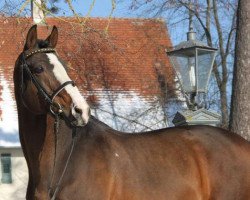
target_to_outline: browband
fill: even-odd
[[[53,52],[56,53],[56,50],[53,48],[44,48],[40,49],[36,49],[30,50],[23,52],[25,56],[24,55],[25,59],[26,59],[33,55],[33,54],[40,53],[49,53]]]

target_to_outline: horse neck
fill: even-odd
[[[25,156],[32,157],[35,159],[38,157],[41,150],[42,149],[46,133],[46,115],[35,115],[23,106],[18,106],[18,112],[19,130],[20,140],[22,147],[24,151]],[[31,159],[33,158],[28,158]]]
[[[48,179],[52,174],[54,162],[64,161],[71,143],[71,134],[70,130],[63,121],[60,122],[59,131],[56,137],[54,130],[54,125],[55,119],[50,114],[44,115],[35,115],[23,106],[22,105],[18,107],[19,121],[19,126],[20,138],[23,150],[27,161],[28,167],[31,172],[30,175],[33,182],[36,185],[42,182],[48,185],[50,180]]]
[[[56,177],[54,181],[58,180],[58,178],[62,172],[65,163],[71,146],[72,137],[71,136],[71,129],[67,126],[63,120],[60,120],[59,123],[58,132],[54,127],[55,121],[54,117],[48,114],[47,116],[46,123],[46,131],[43,144],[43,148],[41,150],[39,157],[40,160],[39,173],[41,180],[38,181],[42,182],[46,182],[48,186],[50,184],[52,175]],[[52,174],[54,170],[57,174]],[[52,182],[53,186],[55,184]]]

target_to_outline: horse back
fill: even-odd
[[[96,127],[94,134],[84,140],[82,147],[78,152],[86,152],[81,156],[75,156],[83,159],[77,161],[78,170],[82,170],[84,174],[80,180],[85,180],[77,183],[85,189],[86,199],[115,199],[124,200],[129,199],[133,200],[146,199],[167,199],[171,200],[180,199],[190,200],[201,199],[218,199],[222,200],[239,199],[246,199],[250,198],[250,156],[250,144],[238,136],[234,134],[218,128],[203,126],[194,126],[192,127],[185,127],[165,129],[158,131],[134,135],[121,133],[105,128],[100,130]],[[79,177],[78,172],[74,175]]]
[[[121,145],[126,153],[128,159],[126,163],[130,163],[131,167],[135,165],[135,169],[128,167],[133,177],[144,177],[139,185],[147,184],[148,190],[159,187],[162,191],[166,191],[166,195],[170,195],[172,199],[224,199],[228,200],[233,199],[250,199],[250,143],[233,133],[218,128],[206,126],[189,126],[187,127],[174,128],[151,132],[147,135],[139,135],[136,139],[131,136],[121,141]],[[160,197],[158,199],[166,199]]]

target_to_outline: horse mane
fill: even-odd
[[[102,122],[92,115],[90,117],[90,121],[89,125],[90,123],[92,127],[98,127],[103,129],[104,130],[113,130],[111,127],[106,124]]]

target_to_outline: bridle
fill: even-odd
[[[54,98],[63,90],[64,90],[67,85],[70,85],[75,86],[75,85],[74,81],[67,81],[65,82],[61,85],[51,94],[49,94],[39,81],[34,75],[31,71],[28,65],[26,60],[33,55],[37,53],[56,53],[55,49],[51,48],[45,48],[41,49],[37,49],[32,51],[27,52],[23,52],[21,56],[21,63],[22,61],[21,68],[22,66],[21,73],[22,73],[21,78],[22,78],[21,85],[21,92],[23,96],[24,80],[23,75],[24,69],[29,76],[32,82],[35,86],[37,88],[38,92],[44,99],[48,104],[50,108],[50,113],[54,115],[55,116],[57,115],[63,118],[70,126],[74,126],[74,124],[72,124],[72,121],[68,119],[63,110],[63,108],[58,102],[54,102]],[[57,112],[53,110],[56,108]]]
[[[63,90],[64,90],[67,85],[71,85],[75,87],[75,85],[74,81],[67,81],[65,82],[61,85],[51,94],[49,94],[36,77],[31,71],[28,65],[26,60],[33,55],[37,53],[56,53],[56,50],[52,48],[44,48],[40,49],[35,49],[31,51],[27,52],[24,51],[21,55],[21,83],[20,87],[23,100],[24,84],[24,71],[28,74],[32,82],[35,86],[37,88],[38,92],[44,99],[49,106],[49,110],[52,115],[53,115],[55,119],[54,128],[54,132],[56,137],[55,148],[55,154],[53,171],[51,176],[50,185],[48,189],[48,198],[51,200],[55,200],[56,197],[59,191],[60,187],[62,181],[69,164],[70,159],[72,155],[77,139],[77,134],[76,134],[78,126],[76,125],[75,125],[74,121],[70,119],[66,115],[60,103],[54,101],[54,98]],[[56,164],[57,141],[57,136],[59,132],[60,119],[63,119],[70,128],[71,128],[72,132],[72,142],[70,152],[68,156],[62,173],[59,179],[55,185],[55,188],[53,192],[52,189],[53,191],[52,185],[54,177]]]

